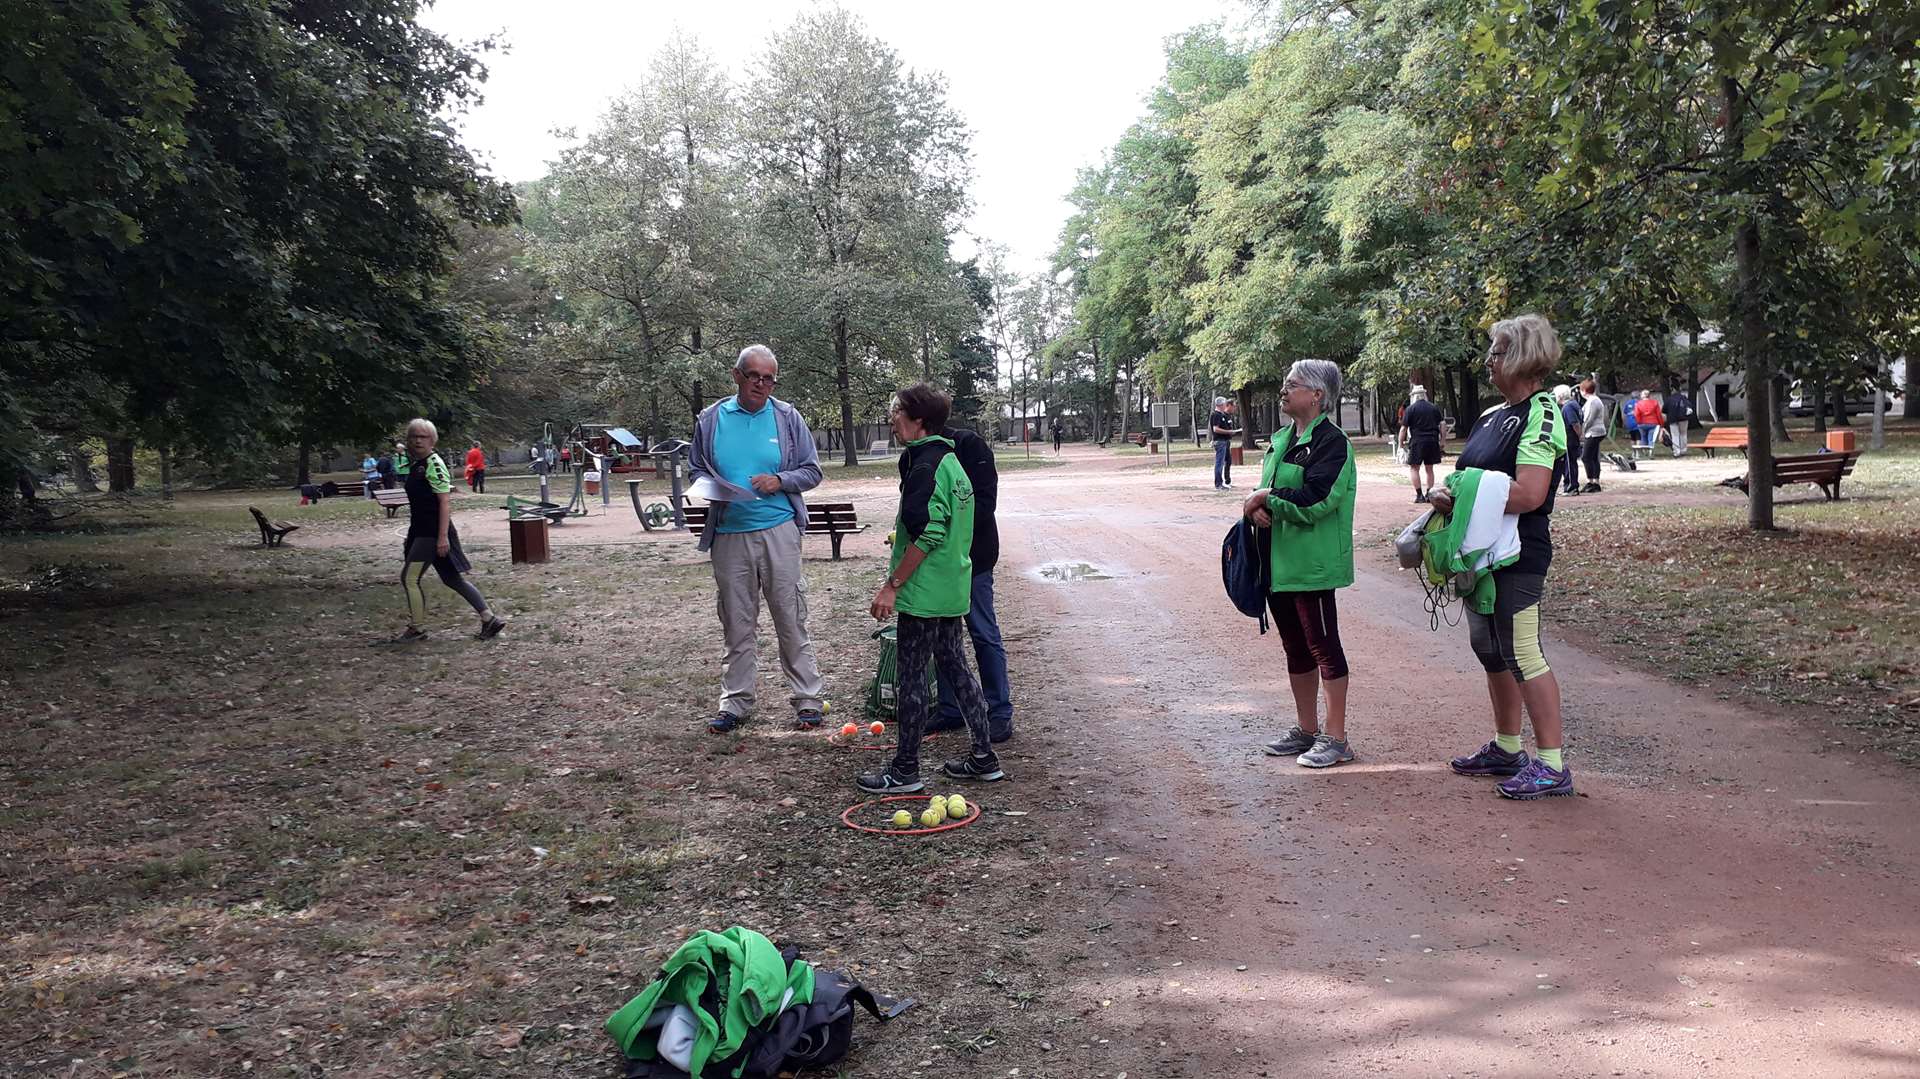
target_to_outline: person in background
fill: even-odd
[[[1057,457],[1061,451],[1064,435],[1064,427],[1060,418],[1056,417],[1051,420],[1050,427],[1050,432],[1053,450]]]
[[[754,343],[741,351],[732,372],[738,393],[708,406],[697,418],[689,460],[690,480],[716,479],[755,497],[712,502],[696,548],[710,552],[726,655],[717,710],[706,724],[713,733],[729,733],[754,714],[757,659],[757,630],[762,597],[771,614],[797,729],[818,729],[824,713],[824,684],[807,625],[808,607],[801,550],[808,516],[803,495],[823,481],[815,441],[802,415],[789,403],[773,397],[779,362],[770,347]]]
[[[1565,424],[1567,444],[1561,490],[1564,495],[1580,495],[1578,477],[1583,451],[1583,441],[1580,433],[1582,425],[1582,410],[1572,386],[1563,384],[1553,389],[1553,396]]]
[[[1694,413],[1691,398],[1676,385],[1666,398],[1662,409],[1667,428],[1673,458],[1686,456],[1688,446],[1688,428]]]
[[[1440,409],[1430,401],[1425,386],[1414,385],[1410,391],[1411,401],[1402,411],[1400,438],[1407,449],[1407,463],[1415,493],[1414,503],[1426,503],[1434,484],[1434,466],[1442,461],[1444,440],[1443,415]],[[1425,481],[1422,485],[1422,468]]]
[[[392,489],[398,484],[398,466],[395,452],[389,451],[381,455],[378,459],[376,465],[382,489]]]
[[[1243,502],[1243,515],[1261,528],[1270,528],[1271,585],[1268,606],[1283,646],[1289,686],[1298,721],[1278,739],[1262,746],[1268,756],[1293,756],[1300,767],[1326,768],[1355,759],[1346,731],[1349,670],[1339,632],[1335,595],[1338,589],[1353,585],[1353,519],[1357,472],[1348,436],[1327,414],[1338,400],[1342,374],[1331,360],[1296,360],[1283,382],[1281,404],[1291,426],[1276,434],[1263,466],[1261,485]],[[1317,716],[1317,700],[1323,686],[1327,702],[1324,720]]]
[[[571,473],[573,469],[571,442],[562,446],[559,452],[560,469],[562,473]]]
[[[1584,399],[1581,414],[1581,457],[1586,469],[1587,481],[1581,489],[1583,493],[1599,493],[1602,489],[1599,481],[1602,444],[1607,432],[1607,405],[1599,394],[1594,379],[1588,378],[1581,382],[1580,389]]]
[[[990,742],[1001,744],[1013,736],[1013,711],[1006,653],[994,608],[993,571],[998,559],[999,545],[995,514],[997,506],[997,469],[991,447],[974,431],[949,426],[939,433],[953,443],[953,451],[973,489],[975,504],[973,534],[969,555],[971,563],[971,599],[965,622],[973,643],[979,678],[986,703]],[[938,711],[928,729],[937,731],[964,728],[964,719],[956,693],[936,667]]]
[[[379,461],[370,448],[364,456],[360,466],[363,482],[363,494],[368,499],[374,499],[375,491],[379,488],[381,475]]]
[[[1496,789],[1504,797],[1522,800],[1575,794],[1573,777],[1563,758],[1564,729],[1560,688],[1542,650],[1540,628],[1546,575],[1553,556],[1550,528],[1558,470],[1564,463],[1565,439],[1560,411],[1540,385],[1559,363],[1562,350],[1553,327],[1542,315],[1526,314],[1494,324],[1486,363],[1491,380],[1505,401],[1481,414],[1456,460],[1456,468],[1505,473],[1512,481],[1504,512],[1518,516],[1519,557],[1494,573],[1494,610],[1486,615],[1466,606],[1470,647],[1486,672],[1495,737],[1476,752],[1450,761],[1453,772],[1469,776],[1503,777]],[[1452,491],[1444,486],[1435,492],[1431,502],[1441,513],[1453,513]],[[1537,752],[1531,757],[1523,751],[1521,737],[1527,717],[1531,717]]]
[[[1210,416],[1209,425],[1214,452],[1214,490],[1231,489],[1231,447],[1233,438],[1241,433],[1235,417],[1235,402],[1224,396],[1215,396],[1213,403],[1213,410]]]
[[[881,771],[860,774],[854,782],[865,793],[908,794],[925,789],[920,774],[919,749],[928,717],[925,671],[931,663],[952,688],[970,736],[971,753],[945,762],[942,771],[949,778],[991,782],[1006,778],[992,746],[982,689],[965,658],[963,619],[970,607],[971,551],[976,510],[975,492],[943,431],[951,408],[951,397],[923,382],[900,390],[889,413],[894,437],[905,446],[900,458],[900,499],[888,572],[870,604],[870,614],[881,623],[897,616],[897,743],[893,760]]]
[[[484,493],[487,463],[480,440],[473,440],[465,458],[465,469],[470,489],[472,493]]]
[[[399,640],[407,643],[425,638],[426,596],[421,586],[427,568],[435,569],[443,584],[466,599],[480,617],[479,638],[490,639],[505,629],[506,621],[493,613],[477,588],[464,576],[473,569],[460,547],[458,534],[451,523],[450,478],[445,462],[433,451],[438,438],[435,426],[424,418],[415,418],[408,426],[407,437],[412,458],[405,485],[410,509],[409,527],[404,544],[402,580],[408,606],[409,625]]]
[[[393,461],[396,478],[399,484],[404,485],[411,471],[412,461],[408,446],[402,443],[395,443],[393,453]]]
[[[1654,397],[1651,390],[1643,389],[1633,407],[1634,416],[1639,429],[1642,446],[1650,449],[1656,444],[1659,434],[1665,423],[1660,401]]]

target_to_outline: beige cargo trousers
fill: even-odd
[[[751,532],[714,534],[710,553],[717,592],[717,612],[723,628],[726,654],[718,709],[744,720],[754,714],[759,613],[763,596],[771,615],[793,711],[821,709],[824,686],[807,627],[808,609],[802,559],[802,532],[790,522]]]

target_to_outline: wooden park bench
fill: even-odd
[[[399,509],[406,507],[409,501],[404,488],[375,490],[374,499],[378,505],[384,508],[389,519],[395,517]]]
[[[249,510],[260,530],[262,545],[268,547],[279,546],[287,535],[301,526],[279,521],[271,521],[256,508],[250,506]]]
[[[1135,445],[1144,447],[1148,444],[1149,436],[1143,432],[1130,433],[1126,437],[1126,441]]]
[[[1718,449],[1738,449],[1744,456],[1747,448],[1748,434],[1745,427],[1725,426],[1717,426],[1709,429],[1704,439],[1692,444],[1692,448],[1703,449],[1710,458],[1715,456]]]
[[[808,518],[805,535],[826,535],[830,539],[833,560],[841,560],[841,544],[845,536],[865,531],[870,525],[858,523],[853,503],[819,503],[808,505]],[[689,505],[682,508],[685,522],[690,532],[697,534],[704,530],[709,507]]]
[[[1777,488],[1793,484],[1809,483],[1818,486],[1828,501],[1838,500],[1841,478],[1852,473],[1860,453],[1856,451],[1843,452],[1830,452],[1778,457],[1774,459],[1773,486]],[[1732,484],[1744,493],[1749,489],[1748,477],[1742,477]]]
[[[357,497],[365,497],[365,480],[350,480],[348,481],[327,481],[321,484],[322,493],[328,497],[346,496]]]

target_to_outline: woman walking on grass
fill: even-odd
[[[1276,437],[1264,464],[1261,485],[1243,504],[1243,514],[1257,525],[1271,528],[1269,609],[1282,642],[1298,722],[1283,735],[1262,747],[1269,756],[1292,756],[1302,767],[1325,768],[1356,759],[1347,739],[1346,710],[1349,671],[1339,633],[1335,592],[1354,583],[1352,525],[1356,484],[1355,466],[1348,437],[1327,415],[1339,397],[1341,374],[1336,364],[1323,360],[1301,360],[1293,364],[1282,387],[1282,410],[1292,424]],[[1318,696],[1324,685],[1327,702],[1324,724],[1317,714]]]
[[[1562,351],[1555,332],[1544,316],[1525,315],[1494,324],[1486,362],[1492,382],[1506,401],[1481,414],[1458,458],[1457,468],[1500,472],[1513,479],[1504,512],[1516,516],[1520,551],[1516,561],[1494,572],[1494,610],[1484,615],[1467,606],[1471,648],[1486,672],[1496,736],[1473,754],[1452,759],[1451,768],[1461,775],[1503,777],[1496,790],[1504,797],[1524,800],[1574,794],[1571,772],[1562,759],[1564,738],[1559,687],[1543,653],[1540,638],[1541,604],[1552,553],[1549,520],[1566,447],[1565,423],[1551,396],[1541,391],[1543,379],[1557,367]],[[1522,750],[1523,706],[1535,732],[1536,752],[1532,758]],[[1453,492],[1442,485],[1431,499],[1438,513],[1452,514]]]
[[[451,477],[444,461],[433,451],[437,443],[437,428],[424,418],[412,420],[407,429],[407,444],[410,461],[405,483],[410,509],[410,522],[403,548],[402,581],[408,604],[409,624],[399,641],[413,641],[425,638],[426,597],[422,585],[425,572],[431,566],[446,586],[461,595],[477,612],[480,619],[479,638],[494,638],[506,625],[505,620],[492,613],[478,589],[462,575],[473,569],[460,547],[458,535],[451,523]]]

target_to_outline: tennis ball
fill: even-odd
[[[913,816],[910,810],[900,809],[895,812],[892,816],[892,823],[895,828],[910,828],[913,822]]]
[[[920,822],[923,827],[930,828],[936,827],[942,823],[943,819],[934,809],[928,808],[921,813],[920,818]]]
[[[839,733],[844,737],[852,737],[856,735],[858,729],[854,723],[847,723],[841,728]]]
[[[964,818],[968,812],[967,802],[961,794],[952,794],[946,800],[946,811],[948,816],[955,819]]]
[[[870,734],[877,736],[884,734],[885,730],[885,724],[879,721],[874,721],[869,726],[868,730]]]
[[[823,716],[831,713],[831,703],[828,701],[821,701],[821,712]]]

